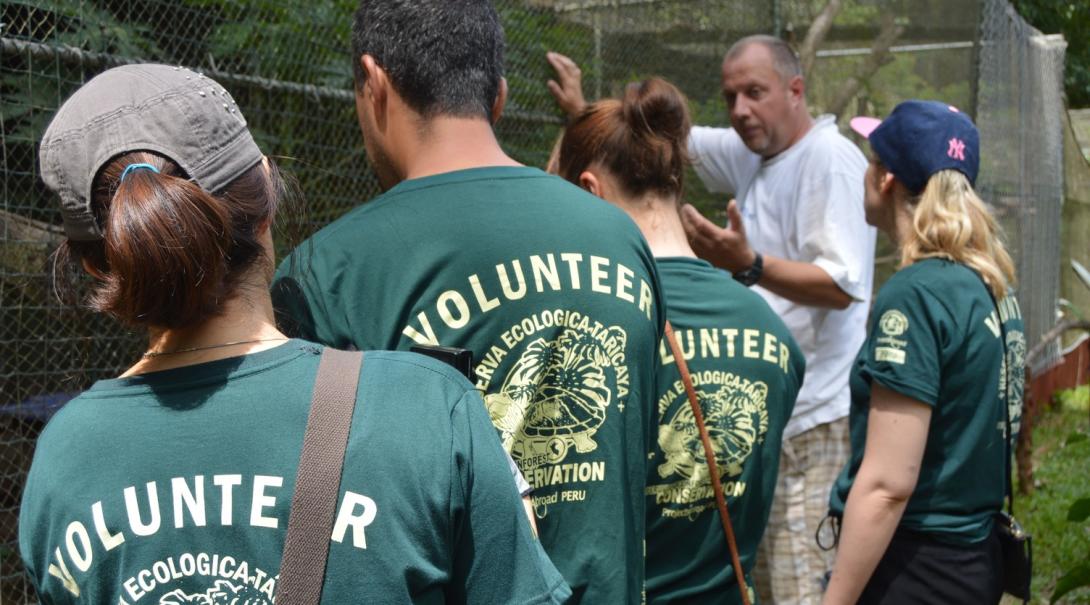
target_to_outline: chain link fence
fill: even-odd
[[[33,602],[33,592],[23,577],[16,544],[18,505],[36,437],[52,411],[97,379],[114,376],[138,357],[143,339],[108,320],[62,306],[53,295],[48,255],[61,237],[58,213],[37,172],[37,143],[58,105],[84,81],[114,65],[146,61],[181,65],[204,72],[227,87],[245,113],[259,145],[299,181],[305,207],[279,223],[299,237],[379,193],[378,184],[367,165],[355,119],[348,43],[353,0],[301,4],[264,0],[5,0],[0,10],[0,402],[0,604]],[[984,144],[981,189],[1002,211],[1023,280],[1022,295],[1031,342],[1049,326],[1058,286],[1060,176],[1062,135],[1051,117],[1059,112],[1063,50],[1040,38],[1013,13],[1005,0],[501,0],[497,3],[508,37],[507,66],[511,101],[497,129],[506,151],[524,163],[543,167],[563,122],[544,84],[552,76],[543,55],[549,49],[570,55],[583,67],[585,91],[590,98],[616,94],[625,82],[652,75],[666,76],[690,96],[695,123],[726,126],[727,118],[719,90],[719,67],[723,53],[738,36],[768,32],[789,39],[805,52],[811,109],[838,113],[842,123],[855,114],[883,115],[905,98],[939,98],[976,113]],[[692,177],[686,196],[710,215],[721,215],[726,200],[707,194]],[[829,5],[839,8],[829,28],[813,41],[807,35]],[[880,258],[880,276],[893,272],[888,241]]]
[[[1062,95],[1063,67],[1066,46],[1061,36],[1045,36],[1027,24],[1005,0],[986,0],[983,4],[979,50],[980,64],[976,110],[983,146],[979,189],[985,200],[992,202],[1005,229],[1018,272],[1019,292],[1029,346],[1033,346],[1056,322],[1061,273],[1061,221],[1064,199],[1064,151],[1065,109]],[[1036,373],[1058,362],[1060,349],[1057,342],[1031,367]]]

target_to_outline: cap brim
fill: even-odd
[[[849,123],[851,128],[856,132],[865,138],[869,138],[870,135],[883,121],[875,117],[860,116],[851,119]]]

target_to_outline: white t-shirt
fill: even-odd
[[[854,301],[845,311],[799,305],[758,286],[753,287],[781,317],[795,337],[807,361],[805,378],[791,419],[785,430],[785,439],[848,415],[850,400],[848,381],[850,367],[864,340],[872,288],[876,231],[865,223],[863,204],[863,181],[867,162],[857,146],[840,134],[831,115],[819,117],[810,130],[798,143],[767,161],[748,149],[733,129],[693,127],[688,144],[696,172],[711,192],[733,193],[739,204],[749,243],[757,252],[789,260],[812,263],[824,269]]]

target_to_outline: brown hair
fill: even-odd
[[[132,326],[172,328],[190,327],[222,312],[223,303],[236,294],[248,270],[260,259],[270,264],[260,240],[261,231],[270,225],[285,184],[271,160],[268,172],[259,162],[217,194],[210,194],[193,182],[175,162],[153,152],[137,151],[118,156],[105,165],[92,184],[91,205],[105,238],[90,242],[65,240],[58,250],[54,265],[67,270],[67,279],[60,280],[69,300],[79,300],[73,280],[85,268],[96,279],[83,302],[96,311],[107,313]],[[159,174],[147,169],[133,170],[123,181],[119,180],[126,165],[145,162],[158,168]]]
[[[684,172],[687,163],[686,142],[691,126],[686,98],[676,87],[660,77],[628,84],[621,99],[605,99],[592,104],[582,111],[568,126],[560,144],[558,173],[562,177],[578,185],[580,174],[594,163],[600,164],[616,177],[630,195],[639,195],[650,191],[681,197]]]

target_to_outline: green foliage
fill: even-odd
[[[1090,603],[1090,591],[1083,590],[1087,562],[1090,558],[1090,528],[1086,524],[1090,509],[1090,494],[1086,493],[1086,464],[1090,456],[1090,443],[1086,412],[1056,407],[1045,412],[1034,427],[1035,491],[1029,495],[1015,500],[1017,518],[1032,535],[1034,543],[1034,603],[1055,602],[1062,598],[1064,603]]]
[[[1090,562],[1082,562],[1069,569],[1058,581],[1050,599],[1050,603],[1054,603],[1067,594],[1077,589],[1090,586]],[[1090,516],[1090,497],[1085,497],[1077,500],[1071,505],[1066,520],[1076,523],[1086,521]]]
[[[1090,497],[1080,498],[1074,502],[1069,510],[1067,520],[1073,522],[1081,522],[1090,517]]]
[[[1050,598],[1050,603],[1055,603],[1061,598],[1074,590],[1085,587],[1090,586],[1090,563],[1080,563],[1071,569],[1057,581],[1057,585]]]
[[[554,76],[545,58],[547,51],[555,51],[570,56],[580,64],[585,84],[593,83],[600,75],[593,57],[594,39],[591,29],[574,24],[560,22],[552,11],[516,6],[511,3],[503,3],[497,7],[506,34],[505,71],[509,92],[508,102],[504,117],[497,126],[498,134],[506,152],[519,161],[532,166],[544,167],[562,124],[562,113],[556,105],[546,87],[546,82]]]
[[[1065,389],[1054,394],[1054,398],[1062,408],[1074,411],[1080,411],[1085,412],[1090,411],[1090,386],[1085,385],[1070,389]]]
[[[966,54],[964,78],[952,72],[945,74],[947,83],[939,84],[932,78],[925,78],[923,74],[931,68],[936,57],[925,53],[904,53],[894,55],[892,61],[881,68],[865,83],[860,91],[856,105],[864,107],[868,115],[886,116],[897,103],[909,99],[938,100],[964,108],[969,107],[971,102],[968,68],[969,59]],[[865,58],[846,57],[833,60],[824,60],[817,63],[814,76],[810,80],[810,103],[819,111],[834,98],[844,82],[858,71],[859,65]]]
[[[1083,0],[1014,0],[1013,3],[1020,14],[1029,22],[1044,33],[1062,33],[1068,43],[1065,65],[1065,89],[1070,107],[1090,107],[1090,37],[1086,36],[1090,28],[1090,3]]]
[[[76,48],[87,52],[108,54],[125,57],[158,57],[162,52],[151,36],[150,28],[141,24],[124,22],[108,11],[76,0],[36,1],[9,4],[2,15],[4,30],[36,34],[51,44]],[[57,64],[45,58],[34,58],[29,54],[5,57],[5,67],[0,78],[0,92],[5,100],[0,105],[0,121],[9,140],[34,145],[52,117],[52,113],[41,109],[51,107],[72,89],[71,82],[81,80],[79,69]],[[51,78],[28,78],[33,73],[47,73],[55,70],[58,76]]]
[[[210,57],[233,70],[260,75],[267,78],[346,88],[350,82],[350,44],[351,16],[356,4],[353,0],[340,0],[301,5],[271,0],[251,0],[244,11],[237,12],[237,3],[223,0],[187,0],[188,5],[218,14],[233,15],[218,24],[205,41]],[[305,57],[298,55],[305,43]]]

